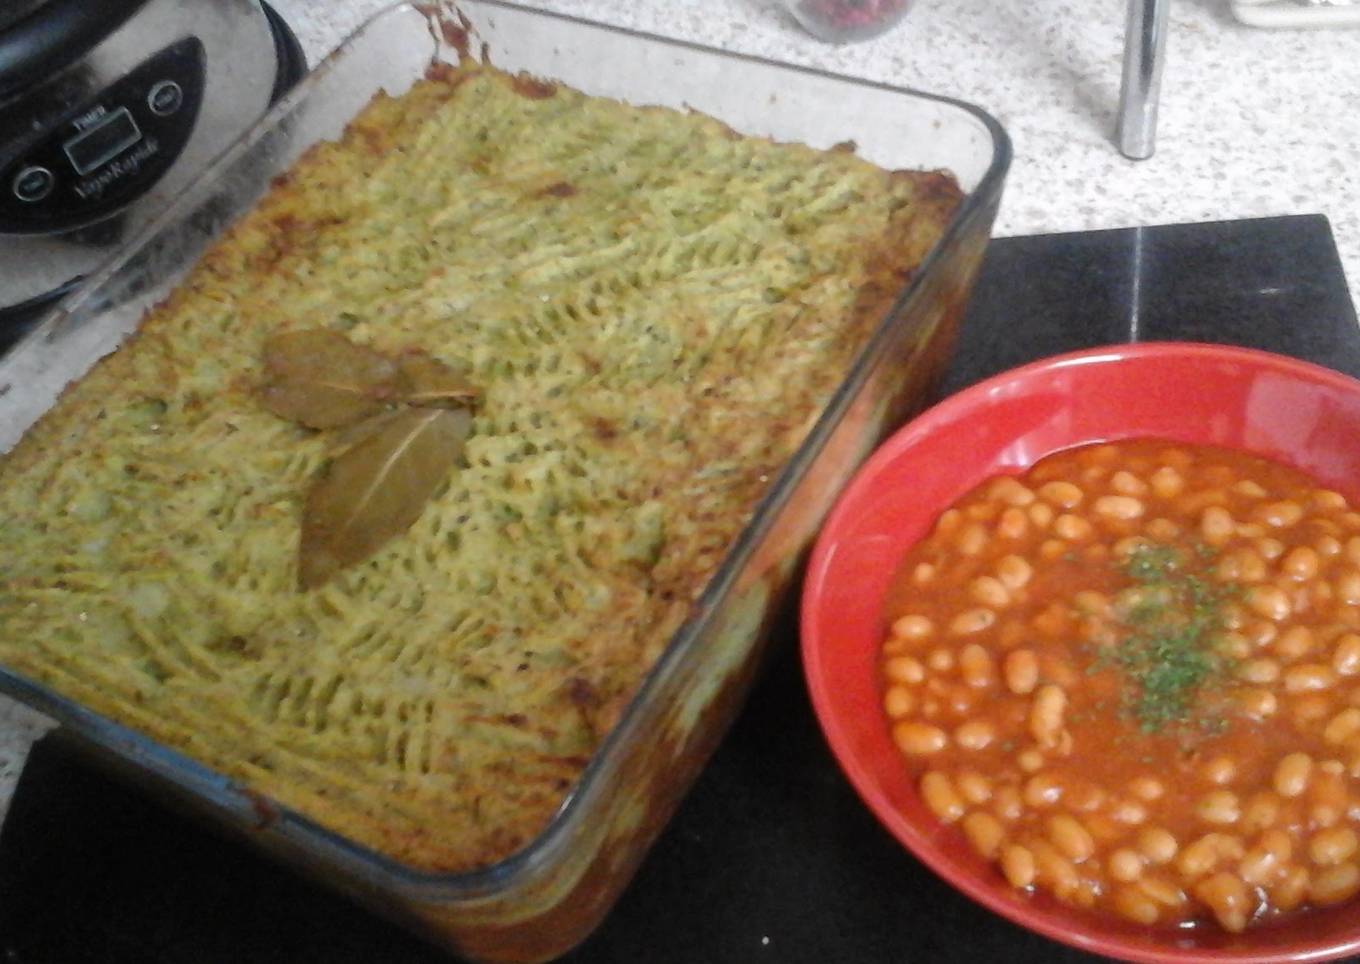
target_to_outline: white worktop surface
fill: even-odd
[[[995,231],[998,236],[1319,212],[1329,217],[1354,299],[1360,268],[1360,29],[1265,31],[1239,25],[1230,15],[1226,0],[1180,0],[1172,8],[1157,153],[1148,161],[1122,159],[1111,143],[1120,82],[1125,7],[1122,2],[921,0],[900,27],[875,41],[842,47],[827,46],[803,34],[775,0],[525,0],[527,5],[965,99],[993,112],[1014,139],[1015,157]],[[298,35],[313,64],[388,0],[271,0]],[[46,725],[42,719],[0,696],[0,818],[6,808],[29,741]]]

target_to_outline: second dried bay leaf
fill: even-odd
[[[415,351],[403,354],[398,361],[401,377],[400,400],[411,405],[446,407],[472,404],[480,394],[478,389],[463,375],[445,363],[423,352]]]
[[[403,379],[397,365],[388,357],[368,347],[354,343],[342,334],[322,328],[310,328],[279,333],[268,339],[264,347],[264,363],[268,379],[259,391],[262,402],[273,413],[315,429],[324,429],[353,424],[379,411],[396,394]]]
[[[328,471],[313,484],[306,501],[302,523],[299,563],[299,582],[302,589],[318,587],[342,569],[366,559],[394,537],[402,534],[414,523],[460,457],[471,426],[471,414],[464,409],[412,409],[381,416],[382,424],[332,461]]]

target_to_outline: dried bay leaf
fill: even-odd
[[[449,407],[457,405],[468,405],[475,401],[481,393],[463,375],[433,356],[419,351],[404,353],[398,360],[401,382],[398,399],[411,405]]]
[[[380,416],[382,424],[359,439],[331,463],[328,471],[314,483],[308,494],[302,522],[299,563],[299,584],[304,590],[319,586],[340,570],[366,559],[392,538],[404,533],[418,518],[461,455],[471,424],[471,414],[464,409],[415,408]]]
[[[314,328],[284,332],[270,337],[264,347],[264,364],[268,378],[259,393],[264,406],[275,414],[315,429],[333,428],[352,424],[378,412],[396,395],[403,380],[399,367],[388,357],[368,347],[356,344],[341,334],[326,329]]]

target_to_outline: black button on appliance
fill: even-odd
[[[147,104],[151,111],[158,116],[168,116],[178,111],[184,100],[184,94],[180,85],[172,80],[162,80],[153,85],[150,89],[147,96]]]
[[[33,165],[21,169],[15,176],[12,182],[12,190],[15,197],[23,203],[36,203],[50,195],[55,185],[55,177],[50,170],[41,166]]]

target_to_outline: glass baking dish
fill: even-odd
[[[535,961],[560,955],[588,935],[609,910],[738,710],[768,639],[765,629],[794,578],[810,539],[845,480],[886,432],[926,404],[947,359],[996,214],[1010,155],[1009,140],[994,119],[965,103],[674,42],[491,0],[460,0],[440,6],[400,3],[374,18],[304,80],[153,223],[0,362],[0,450],[9,449],[64,388],[135,329],[145,311],[165,297],[201,253],[311,145],[336,136],[379,90],[399,95],[437,63],[469,56],[628,102],[697,110],[715,116],[739,132],[826,148],[851,142],[861,155],[883,167],[950,170],[967,194],[943,236],[878,326],[798,451],[773,483],[720,569],[546,829],[527,847],[492,867],[462,875],[421,872],[374,853],[41,686],[0,667],[0,688],[59,720],[107,762],[217,818],[257,845],[466,957],[491,961]]]

